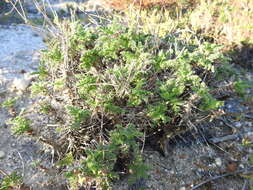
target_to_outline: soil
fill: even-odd
[[[175,137],[166,141],[166,150],[167,154],[164,156],[157,151],[150,149],[145,149],[143,153],[145,163],[150,166],[149,178],[138,181],[133,185],[129,186],[126,179],[116,182],[113,189],[118,190],[136,190],[142,188],[146,190],[191,190],[195,189],[204,190],[244,190],[249,189],[252,185],[250,180],[240,175],[232,175],[208,182],[198,188],[193,188],[198,184],[208,179],[228,173],[232,173],[252,167],[249,161],[253,152],[252,146],[247,146],[243,145],[243,141],[248,140],[251,144],[253,140],[253,105],[252,100],[248,101],[239,96],[235,96],[226,98],[224,108],[227,114],[221,119],[197,126],[196,130]],[[8,98],[13,97],[19,97],[18,103],[10,110],[0,107],[0,151],[2,154],[0,158],[0,169],[9,174],[16,170],[23,178],[24,183],[31,188],[35,190],[53,190],[57,189],[61,190],[66,189],[65,181],[58,177],[55,171],[49,171],[45,169],[53,166],[53,161],[52,152],[34,140],[26,137],[17,137],[12,135],[8,124],[8,120],[18,114],[25,107],[32,110],[32,108],[36,99],[30,97],[29,85],[33,79],[31,73],[36,71],[39,61],[39,50],[46,48],[42,38],[32,28],[22,25],[9,25],[13,21],[8,21],[8,25],[0,25],[0,104]],[[238,71],[242,78],[247,78],[253,83],[253,73],[252,68],[246,71],[238,66]],[[34,114],[32,120],[39,120],[41,116]],[[252,97],[253,92],[248,90],[248,97]],[[229,135],[228,141],[223,139]],[[0,181],[4,176],[0,174]]]

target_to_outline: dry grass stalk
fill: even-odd
[[[143,8],[145,8],[158,5],[161,6],[166,6],[171,5],[177,3],[177,1],[175,0],[101,0],[105,5],[111,8],[118,10],[122,10],[126,9],[131,6]]]

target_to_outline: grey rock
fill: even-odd
[[[0,152],[0,159],[3,159],[5,156],[5,152],[1,151]]]
[[[240,128],[242,125],[242,123],[240,122],[236,122],[235,125],[236,128]]]
[[[222,167],[222,162],[221,158],[216,158],[215,161],[216,165],[220,167],[221,165]]]

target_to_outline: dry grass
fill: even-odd
[[[142,21],[145,20],[153,20],[150,18],[159,17],[159,22],[165,27],[170,28],[177,23],[183,23],[184,27],[189,28],[194,31],[198,33],[200,30],[203,35],[208,36],[212,38],[218,43],[226,45],[228,47],[241,44],[242,42],[253,43],[252,37],[253,35],[253,0],[184,0],[186,1],[178,0],[100,0],[108,6],[114,9],[119,10],[124,10],[130,7],[143,8],[148,8],[153,7],[157,5],[171,7],[165,10],[170,13],[177,7],[179,11],[186,10],[187,14],[182,17],[181,16],[176,19],[172,18],[168,15],[158,11],[158,12],[154,14],[149,12],[143,15],[139,15]],[[174,20],[174,22],[170,22],[169,27],[168,26],[168,22],[165,20]],[[155,26],[152,26],[153,30],[157,30]],[[145,23],[149,26],[151,24]],[[129,8],[128,11],[133,9]],[[186,21],[182,21],[183,18]]]
[[[144,8],[154,6],[156,5],[165,6],[169,5],[174,4],[178,1],[176,0],[101,0],[103,3],[112,8],[118,10],[123,10],[129,7],[130,6],[132,6]]]
[[[197,5],[196,9],[191,13],[190,20],[191,27],[195,30],[199,30],[203,33],[214,38],[217,42],[223,44],[228,45],[239,44],[244,41],[250,42],[252,40],[253,32],[253,0],[229,0],[231,1],[223,0],[218,0],[214,1],[208,0],[200,0]]]

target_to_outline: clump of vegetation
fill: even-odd
[[[229,53],[233,61],[245,67],[250,68],[252,67],[252,44],[253,26],[252,28],[253,19],[252,15],[253,2],[248,0],[239,1],[233,0],[229,1],[223,0],[217,0],[213,1],[207,0],[198,0],[194,1],[176,1],[173,6],[163,6],[159,9],[155,9],[152,11],[146,9],[142,11],[131,8],[124,10],[124,14],[128,16],[123,18],[126,23],[139,25],[141,30],[145,32],[154,33],[159,36],[168,34],[169,33],[177,33],[179,30],[184,31],[184,39],[187,39],[193,35],[203,37],[210,42],[212,42],[224,45],[222,51]],[[120,4],[118,0],[112,1],[119,4]],[[171,1],[163,1],[167,3]]]
[[[237,80],[234,85],[235,91],[242,97],[246,95],[247,95],[247,89],[248,89],[252,88],[252,85],[248,82],[250,81],[242,80]]]
[[[5,176],[2,181],[0,185],[0,190],[5,190],[16,189],[20,189],[20,188],[22,185],[22,177],[20,176],[15,172],[14,172],[9,175],[5,175]]]
[[[18,98],[9,98],[3,102],[1,104],[0,103],[1,107],[6,108],[11,108],[15,106],[13,105],[15,105]]]
[[[44,114],[49,114],[53,109],[60,123],[61,129],[55,127],[55,131],[61,138],[55,139],[65,152],[59,152],[61,160],[59,164],[60,167],[67,166],[66,176],[69,180],[71,189],[89,185],[104,189],[109,189],[112,181],[128,173],[130,184],[147,176],[146,172],[148,168],[142,161],[140,146],[145,142],[144,133],[149,137],[155,137],[157,146],[162,147],[164,141],[171,130],[179,130],[187,128],[189,121],[195,123],[196,119],[207,117],[212,111],[220,107],[223,103],[212,96],[209,82],[215,75],[218,67],[229,60],[220,52],[220,46],[194,38],[183,40],[182,33],[175,35],[168,34],[160,37],[140,30],[132,26],[125,26],[116,21],[107,25],[86,28],[77,22],[64,22],[59,24],[60,35],[56,35],[48,44],[48,50],[44,51],[41,60],[41,65],[37,73],[38,79],[31,87],[32,93],[42,95],[62,105],[62,110],[56,110],[49,104],[41,104],[40,109]],[[13,122],[15,133],[20,134],[29,129],[30,122],[18,117]]]
[[[26,117],[18,116],[16,117],[11,120],[10,120],[9,124],[13,125],[12,126],[11,130],[14,135],[21,135],[27,132],[31,131],[31,122],[30,120],[25,118]]]
[[[146,177],[146,173],[147,167],[143,164],[140,152],[138,143],[136,142],[136,138],[143,135],[136,128],[135,126],[131,125],[125,127],[117,125],[114,130],[109,133],[110,141],[106,144],[98,144],[95,148],[90,148],[86,150],[86,159],[81,162],[81,167],[67,172],[66,176],[70,181],[70,185],[71,189],[75,189],[81,185],[87,185],[88,181],[103,189],[110,189],[110,184],[111,180],[119,179],[120,175],[117,171],[119,169],[116,167],[121,167],[123,173],[123,169],[129,171],[124,171],[124,172],[132,174],[129,180],[131,183],[140,178]],[[69,154],[58,163],[61,165],[69,165],[74,164],[75,161],[72,154]]]

